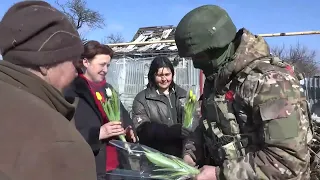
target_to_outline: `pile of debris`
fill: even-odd
[[[311,180],[320,180],[320,122],[319,120],[320,118],[316,116],[316,118],[314,114],[313,115],[312,117],[313,121],[314,136],[310,148],[311,146],[310,152],[311,150]]]

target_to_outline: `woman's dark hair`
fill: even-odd
[[[158,56],[154,58],[150,65],[149,71],[148,74],[148,82],[147,87],[149,88],[153,87],[153,88],[157,87],[156,83],[155,82],[155,76],[159,69],[162,68],[168,68],[170,69],[172,73],[172,77],[174,77],[174,69],[173,65],[169,59],[167,57],[163,56]],[[172,81],[171,85],[170,83],[170,88],[174,87],[174,82]]]
[[[89,60],[90,61],[97,55],[101,54],[108,55],[112,58],[114,54],[114,51],[107,45],[102,44],[97,41],[92,40],[87,42],[84,45],[84,51],[81,56],[81,60],[77,63],[75,65],[78,73],[81,74],[83,73],[81,69],[83,67],[82,60],[85,58]]]

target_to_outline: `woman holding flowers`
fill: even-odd
[[[188,136],[189,132],[187,129],[182,126],[183,116],[183,109],[181,100],[185,99],[187,92],[173,82],[174,73],[174,69],[172,64],[168,58],[163,56],[157,56],[151,63],[148,75],[148,83],[147,88],[140,92],[135,98],[133,104],[133,119],[139,140],[140,143],[158,150],[167,154],[173,155],[178,157],[182,157],[182,150],[183,140]]]
[[[105,78],[108,70],[113,53],[111,48],[96,41],[89,41],[84,46],[84,50],[78,71],[79,75],[74,81],[71,86],[66,92],[66,98],[70,98],[79,97],[79,101],[74,118],[76,127],[86,140],[91,147],[95,156],[98,179],[105,179],[106,171],[110,172],[118,168],[120,164],[127,164],[119,162],[127,158],[121,158],[114,147],[108,144],[108,141],[119,137],[125,137],[130,142],[135,142],[136,140],[135,136],[131,128],[132,122],[128,113],[119,101],[119,111],[120,115],[118,121],[114,121],[114,117],[108,117],[109,115],[104,109],[103,104],[108,102],[114,91],[110,84],[107,83]]]

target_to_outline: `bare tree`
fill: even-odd
[[[112,33],[110,34],[106,37],[104,38],[106,39],[102,40],[102,43],[106,44],[119,43],[125,42],[125,40],[123,36],[121,36],[123,35],[119,33],[113,34],[115,33]]]
[[[286,48],[284,44],[282,47],[275,47],[271,49],[271,53],[276,56],[277,56],[281,59],[293,65],[299,72],[304,73],[306,77],[311,77],[319,73],[319,68],[318,64],[316,60],[316,52],[315,50],[311,50],[304,46],[299,43],[295,44],[297,45],[291,46],[289,47],[291,48]]]
[[[64,4],[60,4],[58,0],[56,0],[56,4],[60,7],[61,11],[66,15],[74,26],[78,31],[82,28],[87,27],[90,29],[101,28],[103,28],[105,25],[103,16],[97,11],[91,9],[87,7],[87,3],[86,0],[69,0],[65,3]]]

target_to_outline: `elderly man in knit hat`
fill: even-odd
[[[1,117],[0,126],[0,170],[3,175],[12,179],[37,180],[96,180],[94,157],[90,147],[70,121],[73,117],[75,109],[74,104],[67,102],[62,95],[63,89],[71,83],[77,74],[73,63],[79,59],[83,50],[83,46],[78,34],[66,17],[60,12],[49,4],[42,1],[25,1],[13,5],[6,13],[0,23],[0,50],[4,60],[0,62],[0,113]]]

